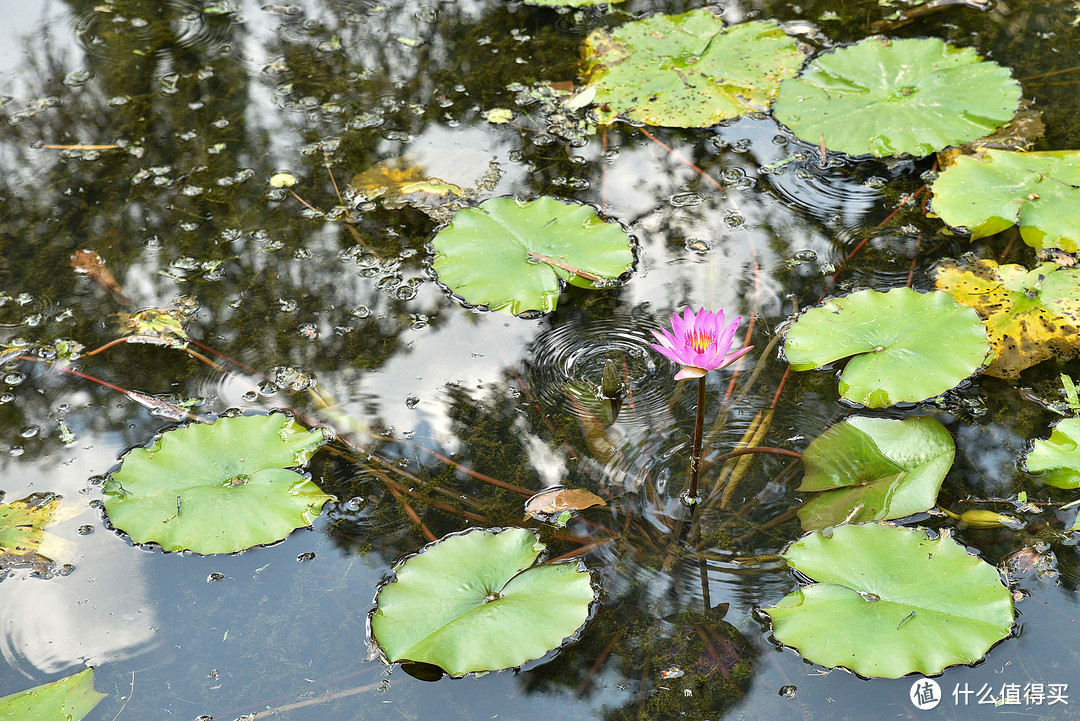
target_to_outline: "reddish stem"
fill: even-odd
[[[722,185],[714,179],[698,166],[658,139],[644,128],[639,128],[639,131],[662,148],[680,162],[686,165],[697,173],[708,182],[723,195],[727,195]]]

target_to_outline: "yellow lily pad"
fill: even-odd
[[[1075,355],[1080,349],[1080,269],[1061,268],[1053,263],[1042,263],[1032,270],[1014,264],[1000,265],[990,260],[963,260],[942,262],[934,271],[935,285],[961,303],[975,309],[984,320],[997,355],[986,371],[989,375],[1010,379],[1017,378],[1022,370],[1055,356]]]
[[[463,192],[460,186],[426,175],[423,168],[402,157],[383,161],[355,176],[351,182],[352,186],[370,200],[382,198],[387,207],[403,207],[411,196],[434,196],[434,198],[445,198],[450,195],[461,196]]]
[[[21,567],[29,567],[39,572],[47,571],[52,565],[56,555],[67,552],[68,542],[44,531],[45,527],[60,522],[77,514],[73,506],[61,506],[61,497],[51,493],[31,495],[23,499],[0,505],[0,570]]]
[[[184,327],[185,321],[177,311],[157,308],[147,308],[128,314],[120,314],[122,336],[129,338],[129,342],[138,342],[164,346],[177,349],[184,349],[191,340]]]

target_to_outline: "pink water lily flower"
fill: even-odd
[[[673,333],[666,330],[651,332],[660,343],[651,345],[659,352],[684,367],[673,377],[678,380],[704,377],[708,371],[725,367],[749,352],[754,346],[749,346],[732,353],[728,353],[741,318],[737,318],[726,327],[724,312],[707,311],[703,307],[695,314],[687,306],[682,317],[676,312],[672,313],[671,324]]]

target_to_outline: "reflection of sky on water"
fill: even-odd
[[[88,479],[109,469],[123,446],[91,436],[74,423],[76,442],[61,452],[62,460],[25,463],[14,457],[0,458],[0,472],[5,502],[17,501],[32,493],[57,492],[69,511],[63,515],[78,514],[46,529],[57,540],[49,539],[47,549],[56,565],[72,564],[73,572],[46,579],[30,577],[26,569],[13,570],[0,586],[0,616],[4,621],[0,652],[11,668],[32,679],[47,674],[77,671],[79,666],[121,661],[160,650],[161,636],[155,631],[159,620],[146,585],[153,559],[142,553],[132,553],[127,543],[101,526],[101,513],[87,502],[98,493],[90,489]],[[95,529],[88,536],[78,533],[83,525]],[[72,394],[72,402],[85,394]]]

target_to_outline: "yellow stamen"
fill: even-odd
[[[689,331],[688,340],[689,345],[698,353],[703,353],[712,345],[716,338],[713,334],[705,333],[697,329]]]

